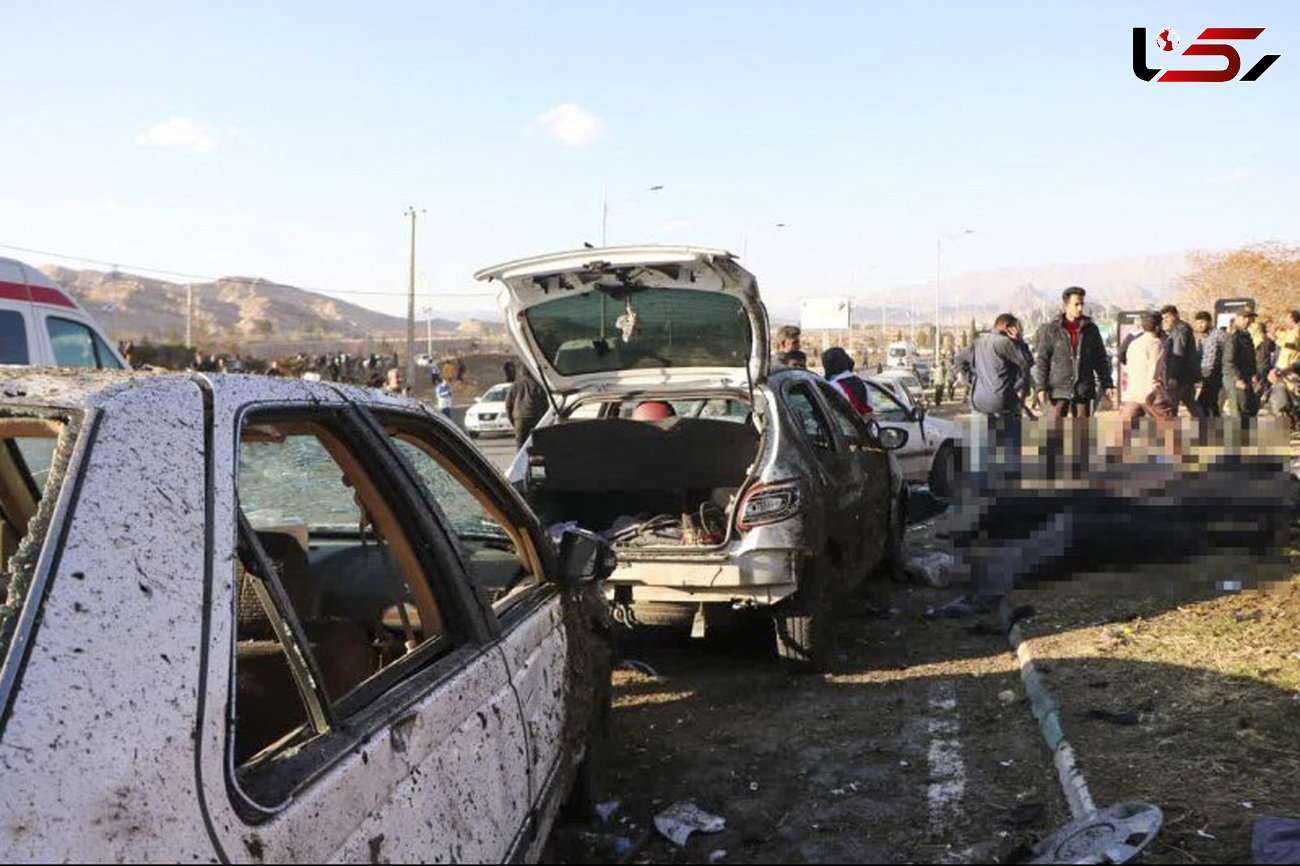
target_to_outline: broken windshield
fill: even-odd
[[[546,361],[562,376],[656,367],[745,367],[749,361],[752,339],[750,319],[740,299],[722,293],[678,288],[634,288],[630,290],[597,290],[544,302],[528,309],[525,315],[531,334]]]

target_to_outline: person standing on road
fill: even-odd
[[[515,367],[515,377],[505,399],[505,412],[514,430],[516,449],[522,448],[534,429],[548,409],[548,399],[545,389],[532,375],[527,367],[521,364]]]
[[[1225,333],[1214,326],[1213,319],[1209,311],[1200,311],[1195,314],[1194,321],[1200,369],[1200,386],[1195,397],[1204,417],[1209,418],[1217,418],[1222,416],[1222,358]]]
[[[444,371],[441,379],[435,389],[437,411],[449,419],[453,417],[454,397],[451,382],[451,376],[448,371]]]
[[[859,413],[868,417],[873,411],[869,401],[868,390],[864,382],[854,372],[854,363],[847,351],[840,347],[831,347],[822,353],[822,361],[825,378],[842,390],[848,400]]]
[[[958,372],[970,385],[970,403],[973,411],[987,417],[990,433],[990,443],[1003,453],[1003,460],[1012,467],[1017,463],[1021,444],[1021,424],[1022,406],[1031,373],[1030,360],[1014,335],[1019,332],[1019,323],[1011,313],[1003,313],[996,318],[993,332],[982,335],[958,355],[955,362]]]
[[[1055,465],[1064,451],[1064,419],[1091,418],[1093,401],[1098,397],[1099,386],[1114,404],[1116,398],[1110,362],[1099,328],[1084,312],[1085,289],[1073,285],[1062,293],[1063,312],[1057,319],[1045,323],[1040,329],[1035,342],[1037,353],[1033,373],[1034,384],[1041,406],[1051,406],[1055,422],[1046,444],[1048,474],[1055,474]],[[1088,448],[1088,428],[1076,422],[1071,428],[1074,454],[1073,472],[1080,475],[1086,470]]]
[[[1253,307],[1243,307],[1234,317],[1233,328],[1226,336],[1223,349],[1222,374],[1223,388],[1243,429],[1249,427],[1251,419],[1258,415],[1259,401],[1254,385],[1258,373],[1257,360],[1254,343],[1248,329],[1257,316]]]
[[[1190,326],[1181,320],[1177,307],[1171,304],[1163,307],[1160,314],[1161,325],[1165,333],[1165,389],[1175,418],[1181,405],[1185,406],[1193,418],[1201,417],[1202,413],[1195,396],[1196,383],[1200,376],[1199,362],[1195,336]]]
[[[1267,379],[1267,373],[1273,369],[1277,352],[1277,344],[1269,334],[1267,326],[1263,322],[1258,322],[1251,328],[1251,335],[1255,345],[1257,375],[1254,383],[1257,391],[1262,400],[1268,392],[1269,386]]]
[[[1277,349],[1274,365],[1277,370],[1285,372],[1290,370],[1300,358],[1300,310],[1290,310],[1283,316],[1283,327],[1277,331],[1276,337]]]
[[[935,370],[933,378],[934,394],[934,404],[935,408],[942,406],[944,396],[950,374],[948,358],[945,356],[941,356]]]
[[[1034,370],[1034,380],[1041,402],[1046,406],[1050,401],[1055,417],[1089,417],[1092,413],[1092,402],[1098,397],[1098,385],[1114,401],[1115,395],[1110,362],[1099,328],[1084,312],[1085,289],[1076,286],[1065,289],[1062,296],[1063,312],[1058,318],[1043,325],[1036,341],[1038,354]]]
[[[775,366],[786,366],[782,358],[791,352],[801,350],[801,331],[798,326],[786,325],[778,329],[777,334],[778,343]]]
[[[1124,365],[1125,375],[1120,400],[1121,423],[1118,438],[1120,446],[1127,446],[1133,431],[1143,417],[1150,416],[1156,424],[1170,456],[1176,460],[1181,454],[1175,423],[1176,407],[1169,387],[1170,341],[1160,336],[1162,312],[1161,316],[1149,311],[1141,315],[1141,334],[1128,336],[1119,351],[1120,363]]]

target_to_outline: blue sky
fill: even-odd
[[[975,229],[945,253],[946,273],[1219,247],[1272,238],[1298,243],[1300,5],[1292,3],[1025,3],[1019,4],[925,3],[342,3],[338,2],[185,4],[144,2],[10,4],[0,74],[10,134],[0,138],[0,243],[200,274],[249,274],[328,291],[401,292],[406,284],[406,205],[428,209],[419,229],[421,287],[445,314],[493,306],[470,276],[473,269],[508,258],[599,241],[600,189],[607,189],[610,242],[688,242],[742,249],[773,304],[821,294],[869,294],[933,278],[935,233]],[[1283,56],[1258,82],[1205,85],[1145,83],[1131,74],[1131,29],[1177,29],[1185,46],[1206,26],[1266,26],[1264,37],[1241,47],[1244,69],[1265,52]],[[405,310],[399,295],[340,295],[395,314]],[[49,257],[10,252],[37,264]]]

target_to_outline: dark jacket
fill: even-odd
[[[1100,331],[1090,318],[1082,316],[1077,347],[1072,347],[1063,314],[1055,320],[1044,324],[1038,333],[1036,343],[1037,356],[1033,372],[1035,390],[1048,392],[1051,400],[1093,400],[1097,395],[1098,385],[1104,390],[1113,388],[1111,366]]]
[[[1257,376],[1261,378],[1269,370],[1273,368],[1277,349],[1277,345],[1272,337],[1266,337],[1255,346]]]
[[[1222,374],[1225,381],[1234,382],[1242,379],[1249,384],[1255,379],[1258,373],[1256,354],[1254,343],[1248,331],[1240,329],[1227,334],[1224,342]]]
[[[1171,392],[1181,386],[1194,384],[1200,377],[1200,365],[1194,332],[1186,322],[1180,320],[1167,335],[1165,341],[1166,345],[1165,380]]]
[[[1030,375],[1031,361],[1024,345],[1001,332],[993,332],[978,337],[973,344],[959,354],[955,361],[959,374],[971,384],[971,406],[976,411],[986,415],[1019,414],[1021,397],[1026,391]]]
[[[852,375],[840,375],[852,373],[854,364],[847,351],[840,347],[832,347],[822,353],[822,362],[825,378],[835,384],[842,390],[852,406],[861,414],[872,412],[866,385],[859,377]]]
[[[529,431],[546,412],[549,407],[546,391],[540,383],[521,365],[517,370],[515,379],[506,395],[505,408],[507,417],[517,432],[526,426]]]

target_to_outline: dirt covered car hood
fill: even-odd
[[[509,262],[477,271],[475,279],[499,281],[505,287],[499,298],[514,347],[552,393],[567,395],[584,391],[715,386],[744,387],[765,378],[768,366],[768,323],[754,277],[725,250],[698,247],[638,246],[582,249]]]

